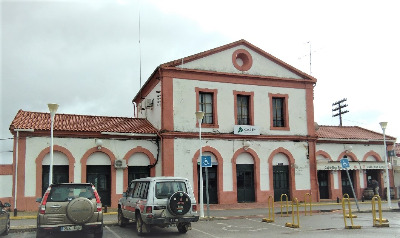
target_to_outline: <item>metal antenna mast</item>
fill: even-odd
[[[311,45],[311,41],[307,42],[309,43],[310,53],[309,52],[309,57],[310,71],[310,75],[312,75],[312,69],[311,71],[312,67],[311,69],[312,61],[312,54]]]
[[[342,115],[349,112],[350,111],[346,110],[342,111],[342,109],[348,106],[347,104],[341,104],[343,103],[348,100],[346,99],[348,98],[344,98],[344,99],[338,101],[332,104],[332,106],[337,106],[336,108],[332,109],[332,113],[333,112],[339,111],[335,114],[331,116],[334,117],[339,116],[340,120],[340,126],[342,126]]]

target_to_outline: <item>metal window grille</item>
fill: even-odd
[[[204,116],[203,121],[202,123],[207,124],[212,124],[213,122],[213,94],[211,93],[200,93],[199,96],[199,110],[204,112]]]
[[[276,127],[285,127],[284,112],[284,98],[274,98],[272,99],[273,109],[273,126]]]

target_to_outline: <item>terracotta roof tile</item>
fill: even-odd
[[[63,131],[86,132],[106,132],[129,133],[136,133],[153,134],[157,133],[157,129],[153,127],[148,120],[139,118],[117,117],[96,116],[67,114],[55,114],[54,131]],[[46,130],[50,130],[51,124],[49,113],[32,112],[19,110],[11,124],[9,129],[23,129]]]
[[[356,126],[319,126],[319,128],[316,132],[318,137],[320,138],[329,139],[341,139],[346,140],[344,139],[353,140],[383,140],[383,134],[379,133],[369,130]],[[386,139],[389,140],[397,140],[395,139],[397,138],[386,135]]]

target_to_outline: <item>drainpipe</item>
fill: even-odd
[[[15,173],[14,180],[15,178],[14,185],[14,215],[16,218],[17,214],[17,185],[18,179],[17,181],[18,175],[18,167],[19,149],[19,145],[18,147],[19,141],[19,132],[32,132],[35,130],[33,129],[14,129],[14,132],[15,130],[17,134],[16,147],[16,154],[15,169]]]

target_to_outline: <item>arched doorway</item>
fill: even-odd
[[[92,183],[96,188],[98,192],[102,202],[103,206],[111,206],[111,161],[107,154],[100,152],[95,152],[89,156],[86,165],[86,174],[87,174],[86,178],[87,182]]]
[[[54,151],[53,156],[53,184],[62,183],[68,183],[69,181],[69,162],[68,157],[64,154],[60,152],[56,151]],[[42,162],[42,195],[44,194],[49,185],[50,163],[50,154],[46,154]]]

